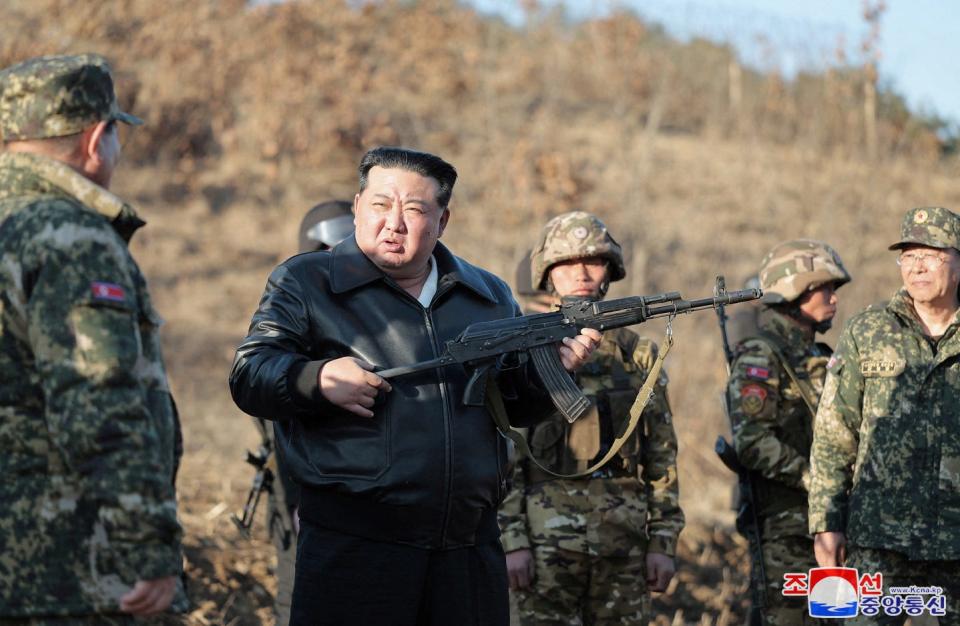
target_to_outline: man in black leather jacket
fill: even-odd
[[[329,251],[294,256],[274,270],[236,358],[229,382],[237,406],[254,416],[279,420],[279,443],[301,490],[299,540],[291,624],[468,624],[505,626],[509,623],[505,566],[495,510],[506,491],[507,449],[486,410],[461,403],[468,376],[462,367],[433,370],[386,381],[372,371],[436,358],[444,342],[457,336],[468,324],[520,315],[519,309],[504,281],[458,258],[437,241],[446,226],[456,170],[437,156],[396,148],[376,148],[365,155],[360,164],[360,191],[354,199],[356,234]],[[545,417],[552,408],[531,366],[508,362],[500,381],[508,413],[517,426]],[[586,361],[601,336],[587,329],[559,348],[561,361],[571,371]]]

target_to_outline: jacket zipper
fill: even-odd
[[[449,399],[446,387],[445,373],[443,368],[437,368],[437,372],[443,412],[444,436],[444,508],[440,539],[440,546],[445,546],[446,544],[452,501],[452,475],[453,457],[452,434],[452,421],[449,404]],[[440,349],[435,332],[431,306],[423,309],[427,328],[431,341],[435,358],[439,356]],[[445,290],[439,289],[434,297],[435,301]]]

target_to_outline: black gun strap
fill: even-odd
[[[786,357],[782,349],[778,338],[774,335],[762,330],[756,338],[766,343],[773,353],[790,379],[796,384],[804,401],[811,415],[811,419],[815,419],[817,411],[818,396],[808,382],[800,379]]]
[[[673,344],[671,327],[668,323],[668,329],[657,358],[637,396],[629,412],[630,420],[623,434],[615,439],[607,453],[597,462],[583,471],[571,474],[561,474],[544,467],[533,455],[523,434],[510,425],[506,410],[494,375],[492,373],[486,389],[487,406],[501,434],[515,443],[520,454],[525,456],[539,469],[549,475],[562,479],[574,479],[588,477],[608,463],[619,451],[624,444],[632,435],[639,422],[643,412],[653,394],[653,389],[658,379],[665,359]]]

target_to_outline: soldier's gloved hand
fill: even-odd
[[[846,541],[844,533],[833,531],[817,533],[814,538],[814,549],[816,561],[820,567],[838,567],[843,565],[846,559]]]
[[[675,566],[674,559],[667,555],[659,553],[647,553],[646,560],[647,575],[646,580],[649,591],[661,592],[665,591],[670,581],[673,577],[675,573]]]
[[[506,553],[507,570],[510,590],[526,589],[530,588],[534,578],[535,571],[533,554],[530,549],[524,548]]]
[[[377,394],[381,390],[389,392],[392,388],[388,382],[373,372],[374,365],[353,357],[343,357],[326,362],[318,374],[318,382],[322,395],[330,402],[350,412],[363,417],[373,417],[374,413],[371,409],[374,405]]]
[[[573,372],[584,365],[602,338],[602,334],[598,331],[588,328],[584,328],[580,334],[573,338],[564,338],[561,346],[559,346],[559,353],[562,365],[569,372]]]
[[[163,578],[137,581],[133,589],[120,598],[120,610],[134,615],[149,615],[164,612],[170,605],[175,595],[177,576],[171,576]]]

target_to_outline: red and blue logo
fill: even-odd
[[[820,618],[848,618],[856,616],[859,610],[860,589],[857,570],[853,568],[837,567],[817,568],[809,570],[808,610],[811,617]]]

